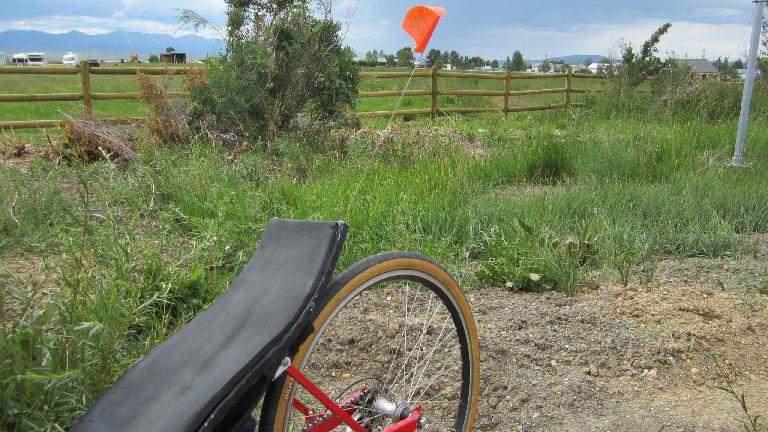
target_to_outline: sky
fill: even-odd
[[[400,27],[404,14],[412,5],[423,4],[446,7],[446,15],[436,29],[429,48],[454,49],[465,55],[502,59],[519,49],[528,60],[572,54],[617,55],[619,46],[626,41],[638,47],[658,26],[668,21],[674,25],[659,45],[661,56],[701,58],[703,53],[710,59],[725,56],[732,58],[745,58],[754,8],[752,0],[648,0],[638,1],[594,0],[472,0],[445,0],[426,3],[403,0],[333,0],[334,13],[344,24],[346,41],[360,56],[370,49],[382,49],[389,53],[414,44]],[[224,0],[67,0],[0,0],[4,4],[0,18],[0,31],[15,29],[33,29],[57,33],[75,30],[93,34],[124,30],[180,35],[192,33],[190,29],[181,28],[177,22],[177,7],[192,9],[214,22],[224,25],[227,8]],[[204,30],[200,34],[206,37],[218,37],[214,30]]]

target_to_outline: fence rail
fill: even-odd
[[[365,78],[406,78],[410,77],[431,78],[431,90],[410,90],[403,93],[404,96],[432,96],[431,107],[427,109],[416,109],[400,110],[393,113],[397,116],[430,115],[433,120],[440,114],[459,113],[477,113],[500,112],[506,115],[511,112],[540,111],[545,110],[581,106],[580,104],[572,102],[572,94],[600,93],[603,89],[573,88],[573,78],[606,79],[605,75],[598,75],[574,73],[569,69],[566,73],[543,74],[537,74],[502,72],[490,73],[447,71],[432,68],[432,71],[400,72],[361,72],[360,77]],[[504,81],[504,90],[472,90],[450,89],[440,90],[438,83],[440,77],[449,78],[463,78]],[[438,107],[438,96],[462,96],[499,97],[503,98],[501,107]],[[555,79],[565,77],[565,87],[523,90],[512,91],[510,83],[515,80],[546,79]],[[511,97],[538,95],[543,94],[564,94],[563,102],[528,106],[510,107],[509,102]],[[400,96],[401,91],[380,91],[376,92],[361,92],[359,96],[367,98]],[[358,112],[358,117],[388,117],[393,115],[392,111]]]
[[[366,71],[360,73],[361,78],[389,79],[414,77],[431,79],[431,88],[427,90],[389,91],[375,91],[359,92],[360,98],[400,97],[431,96],[431,108],[401,110],[394,112],[395,116],[429,115],[434,120],[438,115],[453,113],[474,113],[497,112],[503,113],[548,110],[581,105],[572,102],[572,94],[597,93],[602,89],[573,88],[573,78],[605,79],[605,75],[597,75],[574,73],[570,70],[565,73],[543,74],[504,73],[494,72],[489,73],[449,71],[434,68],[428,70],[384,72]],[[93,101],[120,100],[140,100],[140,93],[135,92],[121,93],[91,92],[91,75],[135,75],[139,73],[150,75],[183,75],[191,73],[191,68],[90,67],[86,61],[81,61],[79,68],[53,67],[12,67],[0,68],[0,75],[81,75],[81,93],[21,94],[0,94],[0,102],[77,102],[82,101],[84,109],[88,112],[92,111]],[[504,90],[480,90],[440,89],[438,83],[440,78],[461,78],[504,81]],[[502,107],[439,107],[438,96],[460,96],[499,97],[503,98]],[[511,91],[511,82],[515,80],[548,79],[565,77],[565,87]],[[543,94],[564,94],[563,102],[529,106],[510,106],[509,102],[511,97]],[[26,120],[22,121],[0,121],[0,129],[48,128],[61,126],[64,120]],[[390,111],[370,111],[356,113],[360,118],[387,117],[394,114]],[[146,120],[141,117],[104,118],[107,123],[130,123]],[[171,97],[184,97],[188,92],[168,92]]]

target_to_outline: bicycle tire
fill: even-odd
[[[320,311],[313,323],[313,331],[298,347],[292,361],[295,366],[303,371],[307,359],[311,357],[324,333],[332,321],[361,294],[384,283],[418,284],[435,294],[445,308],[456,331],[461,362],[461,382],[459,386],[455,420],[453,430],[460,432],[470,432],[476,418],[480,374],[480,363],[477,331],[470,308],[459,286],[443,267],[422,255],[404,252],[390,252],[372,256],[362,260],[347,269],[331,282],[325,299],[320,299]],[[284,376],[270,384],[262,405],[259,431],[288,432],[291,413],[291,400],[296,390],[292,381]],[[409,300],[406,290],[405,312],[407,317]],[[416,371],[410,376],[411,384],[415,381]],[[414,297],[418,297],[418,291],[414,288]],[[403,369],[410,360],[405,359]],[[406,322],[406,337],[409,324]],[[404,375],[403,382],[408,381]]]

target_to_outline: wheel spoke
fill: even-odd
[[[440,290],[447,292],[446,288],[434,282],[438,278],[429,278],[415,271],[406,277],[381,278],[381,282],[374,280],[347,295],[343,300],[334,302],[335,308],[320,325],[316,325],[316,332],[304,357],[296,365],[330,397],[340,395],[338,401],[347,400],[359,390],[365,387],[371,396],[355,406],[357,415],[362,415],[367,428],[372,432],[380,431],[393,423],[389,413],[373,409],[373,398],[385,397],[393,406],[404,404],[411,409],[419,404],[434,430],[453,429],[460,414],[464,416],[469,388],[462,365],[467,360],[458,331],[463,331],[455,320],[455,306],[436,293]],[[321,414],[327,410],[303,389],[297,387],[287,401],[290,408],[291,397],[298,397],[310,408]],[[298,431],[305,428],[307,415],[285,413],[284,431]]]

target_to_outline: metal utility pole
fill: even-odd
[[[738,131],[734,155],[732,161],[732,165],[736,167],[744,167],[744,150],[752,95],[756,72],[757,57],[760,40],[764,9],[766,0],[753,0],[756,5],[748,59],[747,75],[745,80]]]

